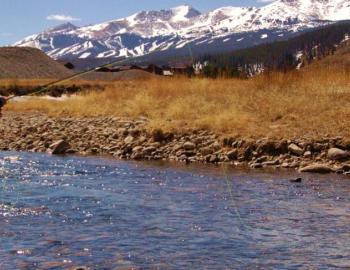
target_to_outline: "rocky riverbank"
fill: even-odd
[[[46,115],[38,113],[21,113],[5,112],[1,120],[0,131],[0,151],[16,151],[49,152],[57,154],[107,155],[122,159],[145,160],[171,160],[183,162],[220,163],[229,163],[236,166],[247,165],[256,169],[269,167],[278,168],[291,168],[304,172],[327,173],[335,172],[341,174],[350,175],[350,141],[340,137],[312,139],[304,138],[289,140],[275,140],[266,138],[257,140],[228,137],[223,137],[206,130],[190,130],[180,133],[164,132],[160,129],[149,131],[146,127],[149,120],[142,117],[135,119],[127,119],[112,117],[84,118],[73,117],[59,118],[51,118]]]

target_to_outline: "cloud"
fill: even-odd
[[[47,16],[47,20],[64,21],[78,21],[82,20],[80,18],[76,18],[68,15],[58,14],[54,14]]]
[[[275,0],[257,0],[258,2],[263,3],[269,3],[277,1]]]

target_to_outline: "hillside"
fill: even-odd
[[[271,43],[264,44],[249,48],[227,53],[215,54],[203,54],[195,60],[206,64],[205,71],[206,75],[215,77],[219,75],[228,76],[250,76],[258,74],[264,71],[287,71],[306,66],[316,60],[320,60],[330,55],[334,54],[337,50],[348,37],[350,33],[350,21],[344,21],[317,29],[287,40]]]
[[[339,69],[345,70],[346,72],[350,74],[350,40],[340,46],[337,49],[334,54],[328,56],[318,61],[314,61],[310,66],[305,67],[305,71],[311,70],[326,69],[336,70]]]
[[[0,79],[53,79],[67,77],[74,73],[49,57],[44,53],[38,49],[30,48],[6,47],[2,47],[0,50]]]

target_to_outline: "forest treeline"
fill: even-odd
[[[226,53],[216,54],[208,54],[202,55],[196,58],[196,62],[204,63],[202,74],[207,77],[248,77],[253,76],[262,72],[275,71],[280,71],[285,72],[310,63],[316,59],[321,59],[326,56],[334,54],[338,45],[348,37],[350,33],[350,21],[344,21],[338,23],[329,25],[303,34],[293,38],[283,41],[260,45],[249,48]]]

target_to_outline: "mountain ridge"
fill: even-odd
[[[238,49],[281,39],[285,39],[298,33],[344,19],[350,19],[350,4],[345,0],[278,0],[260,8],[254,7],[223,7],[204,13],[188,5],[183,5],[166,10],[152,11],[142,11],[127,17],[89,26],[78,27],[70,23],[58,26],[38,34],[30,36],[16,43],[15,46],[25,46],[34,47],[42,50],[50,56],[56,59],[65,58],[112,58],[145,55],[157,51],[178,51],[189,45],[195,49],[205,50],[203,43],[208,50],[216,48],[218,44],[228,43],[224,46]]]

